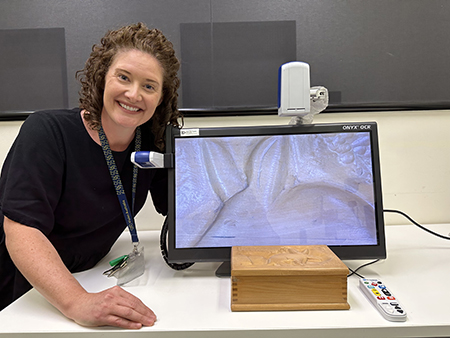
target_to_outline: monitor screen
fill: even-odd
[[[281,126],[180,129],[169,127],[167,134],[167,151],[173,154],[174,166],[169,172],[168,256],[171,262],[229,261],[231,246],[273,245],[327,245],[342,259],[386,258],[377,129],[376,123],[351,123],[347,124],[287,125]]]

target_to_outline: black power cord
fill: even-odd
[[[408,219],[409,221],[421,229],[427,232],[443,239],[450,240],[450,237],[442,235],[431,230],[425,227],[418,223],[405,213],[401,211],[392,209],[385,209],[382,211],[392,213],[396,213],[401,215]]]
[[[442,235],[431,230],[425,227],[417,222],[408,215],[405,213],[401,211],[393,209],[384,209],[383,212],[388,213],[396,213],[401,215],[410,221],[410,222],[418,227],[423,230],[431,234],[443,239],[450,240],[449,236]],[[346,276],[349,277],[353,275],[357,275],[361,278],[365,278],[363,276],[357,273],[357,271],[364,267],[375,263],[379,261],[379,259],[372,261],[362,265],[355,269],[356,270],[349,269],[351,273]]]

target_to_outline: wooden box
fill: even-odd
[[[231,304],[231,311],[263,311],[286,310],[312,310],[349,309],[350,307],[347,301],[347,282],[348,268],[326,245],[315,245],[313,246],[241,246],[232,248],[231,261],[231,277],[232,281]]]

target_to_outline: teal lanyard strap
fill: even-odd
[[[137,246],[139,242],[134,219],[134,209],[138,172],[138,167],[133,165],[132,194],[132,207],[131,212],[127,199],[115,161],[106,136],[102,127],[99,128],[99,136],[102,148],[113,183],[120,203],[125,220],[131,235],[133,244]],[[135,145],[135,151],[140,151],[141,147],[141,132],[139,126],[136,130]]]

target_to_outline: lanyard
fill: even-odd
[[[106,160],[113,183],[120,203],[125,220],[130,232],[133,244],[136,247],[139,243],[137,232],[134,219],[134,209],[137,180],[138,170],[137,166],[133,166],[132,195],[132,210],[130,211],[129,205],[126,196],[116,164],[106,136],[102,127],[100,127],[99,136],[104,155]],[[141,145],[141,132],[139,126],[136,130],[135,147],[135,152],[140,151]]]

